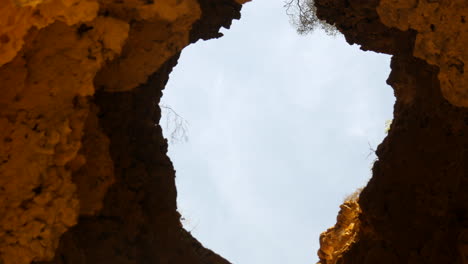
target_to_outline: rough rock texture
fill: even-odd
[[[182,49],[190,43],[220,37],[219,27],[230,27],[232,19],[240,17],[241,0],[0,0],[0,134],[0,264],[54,263],[71,264],[106,263],[178,263],[227,264],[226,260],[205,248],[182,229],[176,207],[175,173],[167,154],[167,143],[158,124],[160,117],[159,101],[164,87]],[[378,160],[373,167],[373,177],[357,201],[347,202],[342,207],[335,226],[321,235],[320,263],[372,264],[377,263],[468,263],[468,92],[465,70],[467,29],[465,16],[468,3],[464,0],[371,0],[363,1],[315,0],[319,17],[337,25],[350,44],[359,43],[362,49],[392,54],[392,72],[388,80],[397,98],[392,125],[388,136],[377,150]]]
[[[372,264],[377,263],[389,264],[406,263],[468,263],[468,108],[459,107],[466,106],[466,94],[468,89],[463,67],[467,56],[466,43],[467,30],[462,17],[468,5],[467,1],[422,0],[416,1],[389,1],[383,0],[349,1],[316,0],[319,17],[335,24],[344,34],[349,43],[359,43],[363,49],[392,54],[391,74],[387,82],[394,88],[397,101],[394,110],[394,118],[388,136],[376,151],[378,159],[373,168],[373,176],[360,195],[359,204],[361,210],[357,234],[346,250],[332,257],[319,253],[320,263]],[[339,248],[342,237],[338,236],[332,242],[328,241],[322,251],[330,247]],[[334,236],[329,231],[322,236]],[[459,61],[452,65],[453,60]]]
[[[71,26],[81,22],[87,22],[93,20],[96,16],[99,6],[96,1],[65,0],[0,0],[0,12],[2,15],[0,19],[0,66],[12,60],[22,48],[24,43],[24,39],[26,35],[31,28],[41,29],[57,21],[59,21]]]
[[[167,155],[167,141],[163,138],[161,128],[158,124],[161,112],[157,106],[170,72],[177,61],[176,56],[161,67],[159,71],[151,76],[146,84],[127,92],[114,93],[101,91],[96,94],[94,102],[100,110],[98,115],[103,132],[109,137],[111,158],[114,162],[114,171],[115,182],[106,193],[102,210],[95,215],[88,216],[82,215],[77,225],[70,229],[62,238],[54,260],[46,263],[75,263],[79,264],[96,263],[197,263],[224,264],[228,262],[212,252],[204,248],[182,228],[176,208],[175,172]]]
[[[454,105],[468,107],[468,76],[464,73],[467,69],[465,62],[468,61],[468,53],[466,49],[468,41],[468,4],[467,0],[382,0],[377,10],[382,22],[389,27],[394,27],[404,31],[414,28],[417,32],[413,55],[424,60],[430,64],[438,66],[439,70],[438,75],[443,95],[448,100]]]
[[[320,248],[318,252],[318,256],[324,263],[333,264],[337,263],[344,252],[348,251],[351,246],[356,240],[360,225],[359,218],[361,211],[357,200],[349,200],[351,201],[346,201],[340,206],[340,210],[337,217],[337,222],[335,226],[322,233],[320,236]]]
[[[160,116],[158,103],[169,74],[181,49],[200,38],[207,39],[220,36],[218,31],[221,26],[229,27],[232,19],[240,17],[240,4],[232,0],[160,0],[156,1],[130,0],[0,0],[0,101],[0,232],[0,264],[18,264],[46,261],[53,263],[175,263],[183,262],[226,263],[224,259],[205,249],[182,229],[176,209],[175,173],[166,155],[167,146],[158,123]]]
[[[129,27],[111,18],[99,18],[94,21],[95,31],[86,36],[79,36],[76,28],[72,28],[61,22],[54,23],[41,30],[31,30],[26,44],[12,61],[0,68],[0,77],[2,85],[2,95],[0,102],[1,139],[0,144],[0,216],[0,256],[5,259],[13,258],[18,263],[25,263],[38,256],[45,258],[52,257],[60,235],[76,222],[80,207],[76,187],[72,180],[72,168],[69,163],[77,163],[75,159],[85,159],[79,152],[82,145],[82,137],[90,106],[84,96],[93,94],[93,77],[102,65],[106,57],[110,58],[118,52]],[[108,42],[102,34],[110,24],[114,25],[113,30],[119,31],[119,38],[115,39],[116,43]],[[60,35],[60,42],[54,38]]]

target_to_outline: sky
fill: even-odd
[[[180,140],[169,145],[169,155],[175,167],[179,210],[184,218],[183,224],[200,242],[235,264],[303,264],[316,262],[320,233],[335,224],[339,206],[347,195],[366,184],[371,174],[370,169],[375,158],[374,151],[385,136],[385,122],[392,119],[394,99],[393,91],[385,82],[389,74],[390,56],[360,51],[358,46],[349,46],[342,36],[331,37],[320,31],[304,36],[298,35],[285,13],[282,0],[255,0],[243,6],[241,21],[234,21],[230,30],[221,30],[226,35],[218,40],[200,41],[184,49],[178,64],[172,73],[161,103],[171,108],[187,122],[187,141]],[[174,118],[172,111],[163,110],[162,125],[167,138],[174,128],[164,122]]]

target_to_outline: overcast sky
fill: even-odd
[[[375,149],[385,135],[385,121],[392,119],[394,98],[392,89],[385,84],[389,71],[389,56],[359,50],[358,46],[349,46],[342,36],[330,37],[319,31],[307,36],[299,36],[290,24],[281,0],[255,0],[243,6],[241,21],[234,21],[231,30],[224,30],[225,36],[220,39],[197,43],[185,48],[164,92],[163,103],[171,107],[188,122],[188,141],[170,145],[169,154],[177,171],[178,203],[180,211],[186,219],[183,224],[206,246],[236,264],[297,264],[316,263],[319,234],[335,224],[337,212],[345,196],[367,183],[374,156],[368,145]]]

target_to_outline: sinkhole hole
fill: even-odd
[[[254,1],[243,6],[242,20],[234,22],[223,38],[194,44],[184,49],[178,65],[171,75],[161,103],[163,116],[161,122],[166,138],[170,140],[169,155],[176,170],[176,182],[178,190],[178,207],[183,217],[184,227],[206,246],[234,263],[259,264],[309,263],[316,260],[320,233],[335,224],[339,206],[347,195],[366,184],[371,175],[371,167],[375,159],[373,151],[386,135],[385,122],[392,119],[394,99],[393,91],[385,82],[389,74],[390,56],[361,51],[358,46],[349,46],[342,36],[331,37],[319,30],[308,36],[299,36],[289,22],[281,1]]]

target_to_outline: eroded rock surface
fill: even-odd
[[[158,123],[160,116],[158,105],[165,83],[180,51],[189,44],[198,40],[220,37],[219,27],[230,27],[232,19],[240,17],[240,1],[184,0],[130,1],[92,0],[0,0],[0,7],[0,110],[0,239],[0,264],[22,264],[47,261],[54,263],[121,263],[176,262],[227,263],[224,259],[204,248],[182,229],[176,209],[175,173],[166,155],[167,146]]]
[[[175,173],[167,154],[167,143],[158,124],[160,113],[158,106],[162,91],[182,49],[190,43],[220,37],[219,27],[229,28],[232,20],[240,17],[241,0],[0,0],[0,134],[0,264],[52,263],[72,264],[107,263],[181,263],[224,264],[229,262],[204,247],[182,229],[176,207]],[[397,98],[392,125],[388,136],[377,150],[378,160],[374,165],[372,178],[357,201],[343,204],[336,225],[321,236],[320,262],[325,263],[371,264],[376,263],[468,263],[468,91],[465,71],[467,34],[466,16],[468,3],[464,0],[379,0],[357,1],[316,0],[318,16],[336,25],[350,44],[360,44],[362,49],[392,54],[392,72],[388,80]]]
[[[468,2],[464,0],[431,0],[427,1],[407,0],[382,0],[377,10],[382,22],[389,27],[394,27],[400,30],[405,31],[409,29],[413,29],[417,31],[413,55],[424,60],[432,65],[436,65],[439,69],[438,75],[443,96],[454,105],[468,107],[468,76],[464,73],[467,69],[465,63],[468,59],[468,52],[465,50],[468,42],[468,23],[466,22],[468,15]]]
[[[360,224],[359,217],[361,212],[359,204],[357,200],[347,200],[340,206],[340,210],[337,217],[337,224],[320,235],[320,248],[318,252],[319,257],[323,263],[334,264],[341,260],[343,253],[348,251],[351,246],[356,242],[356,238],[360,228]]]
[[[337,25],[351,44],[360,44],[363,49],[392,54],[391,73],[387,82],[394,88],[396,99],[393,121],[388,136],[376,151],[378,158],[373,168],[373,176],[360,195],[359,230],[348,248],[332,258],[319,253],[320,263],[372,264],[377,263],[391,264],[404,263],[468,263],[468,243],[467,238],[468,216],[468,110],[466,103],[467,85],[464,65],[468,54],[466,48],[468,31],[463,17],[468,5],[466,1],[423,0],[405,1],[392,0],[356,1],[341,1],[317,0],[319,17]],[[340,239],[336,239],[332,246],[339,248]],[[331,247],[326,244],[324,250]]]

